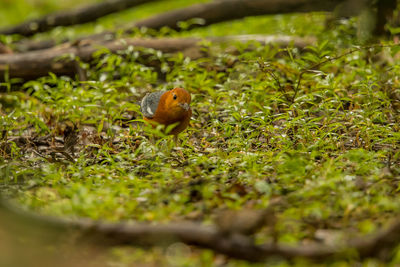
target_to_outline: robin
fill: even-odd
[[[160,91],[148,94],[140,101],[141,110],[144,120],[149,122],[155,126],[159,124],[164,125],[166,129],[169,125],[176,124],[176,126],[168,133],[174,136],[175,141],[177,141],[177,137],[179,133],[186,129],[189,124],[192,113],[190,107],[191,97],[189,92],[182,88],[175,88],[168,91]]]

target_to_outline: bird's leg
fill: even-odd
[[[176,133],[174,136],[174,142],[175,146],[179,146],[179,141],[178,136]]]
[[[174,134],[174,140],[175,148],[177,149],[175,149],[177,153],[184,162],[185,158],[183,154],[182,149],[180,149],[180,142],[178,138],[178,137],[177,133],[175,136]]]
[[[149,141],[154,147],[155,145],[156,144],[155,139],[153,134],[150,134],[149,137]]]

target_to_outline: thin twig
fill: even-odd
[[[284,88],[282,87],[280,82],[278,78],[275,74],[274,72],[267,68],[266,64],[260,60],[259,59],[258,63],[262,70],[263,71],[270,75],[275,81],[277,83],[279,90],[285,97],[288,102],[290,100],[288,95]]]

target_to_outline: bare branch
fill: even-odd
[[[232,36],[202,39],[198,38],[130,38],[104,42],[86,41],[78,42],[72,45],[68,44],[61,45],[50,49],[40,50],[23,53],[7,54],[0,55],[0,81],[6,72],[12,77],[18,77],[28,79],[47,75],[50,72],[60,75],[72,75],[77,71],[75,59],[78,57],[82,62],[89,62],[92,58],[92,54],[96,51],[102,48],[107,48],[112,53],[132,47],[139,47],[152,48],[167,53],[174,53],[180,51],[186,56],[193,58],[197,58],[202,56],[200,41],[205,40],[220,43],[235,41],[241,42],[254,41],[259,42],[265,45],[271,44],[281,46],[287,46],[291,44],[301,48],[314,43],[314,38],[304,38],[281,36],[245,35],[243,36]]]
[[[17,25],[1,29],[0,30],[0,34],[8,35],[13,34],[19,34],[25,36],[30,36],[40,32],[46,32],[58,26],[67,26],[86,23],[107,15],[113,13],[121,11],[128,8],[140,5],[144,3],[158,1],[156,0],[108,0],[97,4],[90,5],[67,11],[63,11],[46,15],[39,18],[30,20]]]
[[[188,7],[163,13],[134,23],[132,27],[146,27],[156,29],[166,26],[176,30],[180,30],[178,22],[195,18],[203,20],[201,24],[194,24],[190,27],[199,27],[226,21],[238,19],[250,16],[255,16],[273,14],[277,14],[297,12],[324,11],[332,11],[341,0],[329,0],[325,1],[311,0],[230,0],[220,0],[206,3],[193,5]]]
[[[338,4],[345,0],[327,0],[325,1],[315,0],[226,0],[221,0],[198,4],[187,7],[162,13],[133,23],[122,31],[130,34],[135,28],[144,27],[155,29],[159,29],[165,26],[175,30],[183,30],[180,26],[179,22],[187,21],[193,19],[198,22],[190,25],[187,29],[198,27],[202,27],[221,22],[244,18],[250,16],[256,16],[274,14],[281,14],[299,12],[328,11],[333,11]],[[21,51],[25,51],[48,48],[57,44],[54,41],[48,40],[38,42],[23,42],[17,45]],[[115,37],[115,32],[111,31],[107,31],[102,33],[80,38],[80,40],[85,39],[109,40]]]

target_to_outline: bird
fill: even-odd
[[[189,124],[192,113],[190,106],[191,100],[191,96],[189,92],[182,88],[175,88],[168,91],[159,91],[147,94],[143,98],[140,102],[140,108],[143,115],[143,119],[151,124],[155,127],[160,124],[165,126],[164,130],[170,125],[177,123],[176,126],[167,134],[173,135],[176,143],[178,134],[185,130]]]

